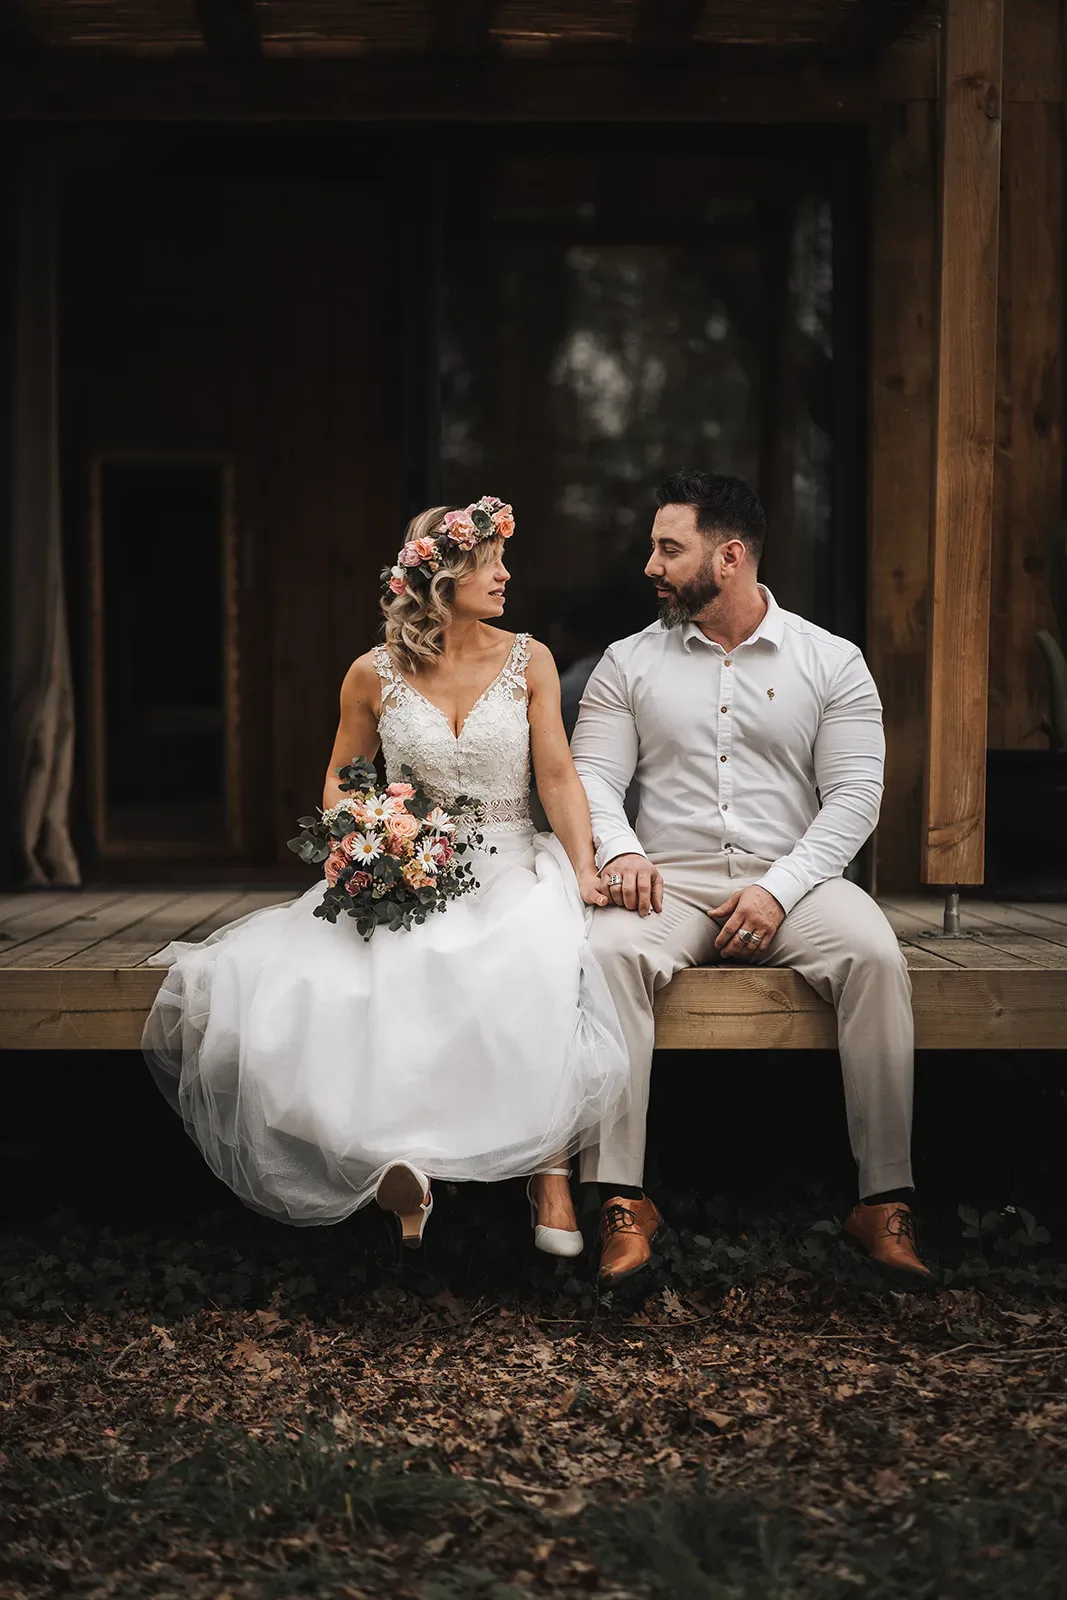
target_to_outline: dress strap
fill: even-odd
[[[525,633],[518,633],[501,675],[501,680],[507,684],[512,691],[525,697],[528,691],[525,679],[525,674],[530,658],[530,636]]]
[[[375,667],[379,677],[385,688],[385,693],[399,696],[404,686],[404,679],[395,667],[384,644],[379,644],[373,648],[372,653]]]

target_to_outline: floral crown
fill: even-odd
[[[443,547],[450,543],[465,551],[473,549],[477,544],[498,538],[508,539],[515,532],[515,525],[512,507],[494,496],[484,496],[462,510],[446,512],[436,533],[406,542],[398,554],[396,564],[381,571],[383,590],[399,596],[407,594],[412,579],[418,575],[428,581],[440,569]]]

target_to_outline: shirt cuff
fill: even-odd
[[[604,843],[596,841],[595,863],[599,872],[609,861],[622,854],[635,854],[644,856],[645,852],[637,836],[632,831],[624,831],[613,836]]]
[[[806,887],[799,883],[790,870],[781,863],[775,863],[754,886],[762,888],[774,896],[787,915],[807,891]]]

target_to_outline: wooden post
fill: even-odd
[[[991,528],[993,497],[1003,22],[1003,0],[948,0],[944,18],[939,208],[938,360],[927,664],[923,879],[928,884],[981,884],[984,876],[985,759],[987,736]]]

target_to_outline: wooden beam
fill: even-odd
[[[209,56],[229,63],[258,61],[262,55],[262,43],[258,11],[253,0],[194,0],[195,15]]]
[[[706,8],[706,0],[639,0],[632,41],[634,52],[640,56],[663,60],[676,59],[683,56],[692,43],[695,30]]]
[[[488,55],[493,47],[491,28],[494,13],[499,9],[500,0],[433,0],[431,32],[427,47],[428,55],[448,58],[471,58]]]
[[[927,0],[853,0],[844,18],[835,24],[826,41],[825,52],[827,59],[841,61],[859,61],[873,59],[904,35],[925,16],[933,12],[935,16],[940,7]]]
[[[48,47],[48,35],[44,19],[31,0],[0,0],[0,56],[32,56],[42,52]]]
[[[913,891],[919,882],[925,716],[925,672],[936,346],[935,315],[935,237],[937,166],[937,104],[921,100],[883,107],[872,141],[868,492],[868,660],[883,702],[886,739],[885,795],[874,845],[878,894]]]
[[[665,73],[632,61],[572,63],[519,59],[494,62],[491,73],[478,61],[266,58],[235,74],[230,63],[204,57],[45,56],[38,62],[0,65],[0,120],[167,123],[316,122],[534,122],[827,123],[868,120],[879,104],[878,67],[829,67],[804,58],[785,61],[759,49],[718,47]]]
[[[938,349],[933,506],[928,616],[923,881],[929,884],[981,884],[984,877],[985,762],[987,733],[991,537],[995,430],[998,246],[1001,150],[1001,100],[1004,0],[948,0],[944,26],[939,208]]]
[[[657,997],[656,1045],[662,1050],[834,1049],[838,1040],[835,1013],[795,972],[786,969],[700,968],[680,973]],[[913,1004],[918,1049],[1062,1049],[1067,1047],[1067,1002],[1063,971],[997,963],[995,949],[985,966],[978,950],[974,966],[964,970],[944,964],[912,966]],[[165,974],[159,969],[140,967],[98,970],[59,967],[45,970],[0,969],[0,1049],[137,1050],[145,1018]]]

